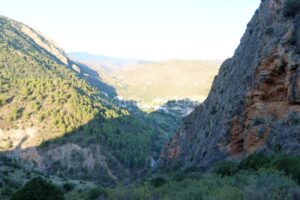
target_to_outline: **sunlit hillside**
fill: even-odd
[[[142,103],[143,104],[148,103],[158,105],[165,103],[167,100],[188,98],[193,100],[202,101],[206,98],[210,89],[213,80],[218,71],[221,62],[217,61],[206,61],[184,60],[173,60],[164,62],[145,64],[138,64],[130,66],[114,72],[113,75],[118,80],[118,84],[116,86],[119,95],[127,99],[132,99]]]
[[[74,59],[87,65],[99,73],[100,78],[105,82],[115,87],[119,98],[127,100],[133,100],[138,102],[140,108],[147,110],[155,109],[170,100],[178,100],[187,98],[195,101],[202,102],[207,96],[214,78],[217,74],[222,61],[181,60],[173,60],[158,62],[125,62],[119,63],[120,67],[116,67],[116,63],[121,59],[112,60],[111,58],[109,63],[101,57],[98,57],[98,62],[95,57],[84,57],[79,53],[76,54],[72,54]],[[107,70],[108,67],[112,70]]]

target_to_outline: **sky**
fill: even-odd
[[[204,60],[215,59],[222,60],[232,56],[251,18],[258,7],[261,0],[0,0],[0,14],[22,22],[34,28],[54,41],[67,52],[87,52],[93,54],[152,61],[174,59],[200,59]]]

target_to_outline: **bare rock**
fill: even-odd
[[[205,102],[201,105],[190,115],[184,119],[184,123],[170,142],[166,144],[161,154],[160,166],[180,166],[185,167],[191,165],[207,168],[216,162],[224,160],[239,160],[255,152],[271,153],[277,147],[292,155],[300,155],[300,126],[299,122],[300,108],[300,72],[298,66],[300,62],[299,54],[300,34],[300,14],[290,17],[284,16],[284,7],[286,0],[264,0],[248,25],[245,33],[233,57],[225,61],[221,67],[218,75],[215,79],[209,95]]]

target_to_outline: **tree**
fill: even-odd
[[[62,191],[54,185],[52,183],[48,182],[40,177],[35,177],[24,185],[20,190],[15,193],[12,199],[13,200],[64,200],[64,197]]]

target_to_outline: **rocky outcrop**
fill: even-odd
[[[128,172],[119,162],[116,158],[99,145],[93,144],[86,147],[82,147],[76,144],[72,143],[65,143],[67,144],[53,146],[50,148],[38,148],[34,147],[23,149],[16,149],[11,152],[5,154],[11,157],[16,157],[20,158],[25,166],[30,169],[34,168],[38,171],[48,174],[56,174],[60,175],[64,177],[68,177],[80,179],[96,179],[107,182],[106,183],[119,180],[128,176]],[[117,173],[121,172],[122,176],[118,178],[119,174],[114,175],[115,171]]]
[[[289,154],[300,155],[300,38],[300,13],[295,12],[292,16],[285,13],[287,0],[264,0],[250,22],[238,48],[232,58],[225,61],[221,67],[218,75],[215,79],[209,95],[205,102],[195,109],[193,113],[185,118],[182,126],[170,142],[166,144],[161,154],[160,165],[165,166],[183,166],[196,165],[200,167],[209,167],[213,163],[223,160],[238,160],[255,152],[270,153],[279,148]]]
[[[84,147],[71,142],[62,145],[56,144],[52,144],[48,147],[40,147],[42,137],[37,127],[33,127],[24,129],[0,130],[0,153],[16,159],[23,164],[24,168],[33,169],[46,174],[57,174],[65,177],[69,177],[81,179],[94,179],[103,180],[107,183],[125,178],[129,175],[129,171],[125,168],[122,165],[109,151],[97,144],[91,144]]]

